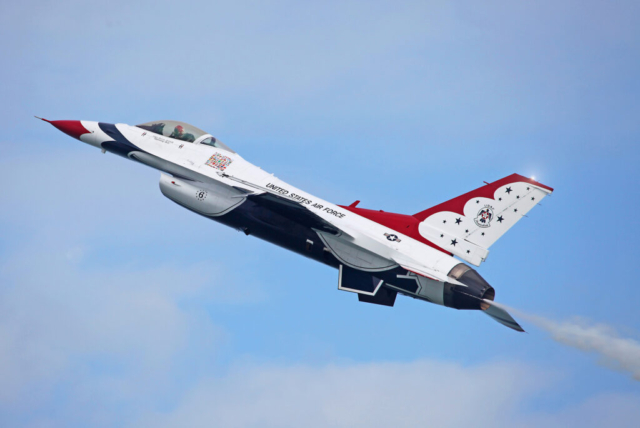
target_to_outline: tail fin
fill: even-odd
[[[428,240],[468,262],[477,266],[488,257],[488,248],[546,196],[553,192],[552,188],[517,174],[513,174],[414,215],[420,221],[419,233]]]

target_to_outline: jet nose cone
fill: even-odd
[[[60,120],[52,121],[42,118],[36,117],[51,124],[58,129],[63,132],[70,136],[79,140],[81,135],[86,134],[91,132],[82,125],[81,121],[75,120]]]

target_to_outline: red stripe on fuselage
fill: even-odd
[[[453,254],[447,251],[421,236],[418,229],[420,221],[413,216],[372,210],[340,205],[340,207],[396,231],[449,255]]]

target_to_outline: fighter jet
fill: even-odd
[[[357,201],[349,205],[337,205],[314,196],[285,182],[247,161],[232,149],[208,133],[186,123],[169,120],[154,121],[134,126],[87,121],[42,119],[68,135],[97,148],[161,171],[160,189],[164,196],[193,212],[300,254],[338,270],[338,289],[357,294],[359,301],[393,307],[398,293],[428,302],[461,310],[479,310],[512,330],[525,331],[503,307],[494,302],[495,290],[471,265],[478,266],[486,260],[491,246],[545,197],[553,192],[552,188],[518,174],[510,175],[413,215],[408,215],[360,208]]]

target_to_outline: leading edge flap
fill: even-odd
[[[299,203],[270,193],[265,193],[261,194],[253,194],[246,197],[257,204],[275,212],[301,225],[330,233],[334,235],[338,234],[340,230],[316,214],[310,211]]]

